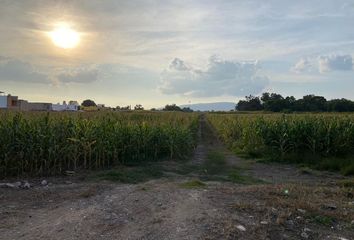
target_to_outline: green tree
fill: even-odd
[[[236,106],[236,110],[241,111],[256,111],[263,110],[263,106],[259,97],[254,97],[256,96],[248,95],[250,96],[245,96],[246,100],[240,100]]]
[[[181,109],[183,110],[181,111],[186,112],[193,112],[193,110],[192,109],[188,107],[185,107]]]
[[[172,105],[167,105],[161,110],[166,111],[182,111],[182,109],[178,106],[175,104],[170,104]]]
[[[294,109],[298,111],[316,112],[321,111],[326,111],[327,107],[327,101],[323,96],[307,95],[300,99],[295,102],[295,104]]]
[[[88,107],[97,106],[95,102],[93,100],[87,99],[88,100],[84,100],[81,105],[85,107]]]
[[[335,99],[328,101],[327,102],[327,111],[336,112],[354,112],[354,102],[350,100],[342,98],[343,99]]]
[[[293,111],[294,104],[296,100],[293,96],[288,97],[284,98],[282,95],[275,93],[271,93],[265,92],[267,93],[263,93],[261,99],[263,103],[264,110],[276,112],[287,111],[285,112],[292,111]]]
[[[134,110],[141,110],[139,111],[144,110],[143,106],[141,104],[137,104],[136,106],[135,104]]]

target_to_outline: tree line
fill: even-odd
[[[161,110],[154,108],[150,109],[150,111],[161,111],[159,110],[166,111],[174,111],[189,112],[193,112],[193,110],[192,109],[188,107],[184,107],[182,108],[178,106],[175,104],[166,104],[164,108],[160,109]],[[94,101],[90,99],[87,99],[82,102],[81,106],[88,107],[97,107],[97,105]],[[118,106],[115,108],[111,108],[112,110],[121,111],[128,111],[132,110],[132,108],[129,104],[128,106]],[[138,111],[143,111],[144,109],[144,107],[140,104],[136,104],[133,109],[133,110]]]
[[[308,95],[304,96],[300,99],[296,99],[295,97],[291,96],[283,97],[282,95],[275,93],[270,93],[266,92],[259,97],[250,95],[245,97],[245,100],[240,100],[236,106],[236,110],[241,111],[262,111],[260,110],[275,112],[354,112],[354,101],[349,100],[344,98],[328,100],[324,96]]]

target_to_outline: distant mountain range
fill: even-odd
[[[235,109],[236,104],[232,102],[215,102],[211,103],[202,103],[192,104],[180,105],[181,108],[186,107],[188,107],[195,111],[229,111]]]

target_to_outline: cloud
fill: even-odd
[[[99,72],[96,67],[93,66],[65,68],[53,73],[50,68],[45,68],[43,72],[38,70],[38,66],[33,65],[27,62],[22,61],[17,59],[8,57],[0,56],[0,81],[24,82],[33,83],[51,84],[68,83],[91,83],[98,80]],[[51,74],[46,73],[51,72]]]
[[[181,60],[177,58],[175,58],[170,64],[170,69],[172,69],[180,71],[187,71],[191,69],[192,68],[187,67],[185,63]]]
[[[212,56],[209,60],[209,64],[205,70],[201,70],[188,66],[183,60],[176,58],[172,61],[168,68],[161,73],[160,91],[165,94],[175,94],[187,96],[198,97],[232,96],[241,96],[260,93],[269,83],[269,79],[267,77],[258,75],[260,67],[258,62],[237,62],[222,60]]]
[[[44,83],[48,83],[51,81],[48,75],[47,75],[36,70],[34,66],[33,66],[29,63],[15,59],[11,58],[4,57],[0,57],[0,81],[8,81],[29,82]]]
[[[66,72],[61,73],[56,76],[56,78],[59,82],[66,83],[90,83],[94,82],[98,80],[99,73],[97,69],[77,68],[79,69],[73,69]]]
[[[291,68],[291,72],[292,71],[296,73],[300,73],[311,72],[313,71],[313,66],[314,64],[311,59],[307,58],[302,58]]]
[[[321,56],[318,58],[319,68],[319,72],[324,73],[324,72],[335,71],[348,71],[353,70],[353,60],[351,55],[341,55],[331,54],[333,55]]]
[[[296,73],[324,73],[334,71],[348,71],[353,70],[353,60],[351,55],[347,54],[342,55],[340,54],[332,54],[328,55],[323,55],[316,57],[312,57],[302,58],[289,70]]]

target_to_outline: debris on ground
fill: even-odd
[[[31,188],[31,184],[27,181],[25,181],[23,185],[22,184],[21,188],[26,189],[30,189]]]
[[[66,172],[65,170],[65,175],[70,176],[71,176],[75,175],[75,171],[71,171],[67,170]]]
[[[48,184],[49,183],[45,180],[42,180],[41,183],[42,186],[47,186]]]
[[[245,227],[241,225],[238,225],[235,227],[239,230],[244,232],[245,230],[246,232],[246,228]]]

